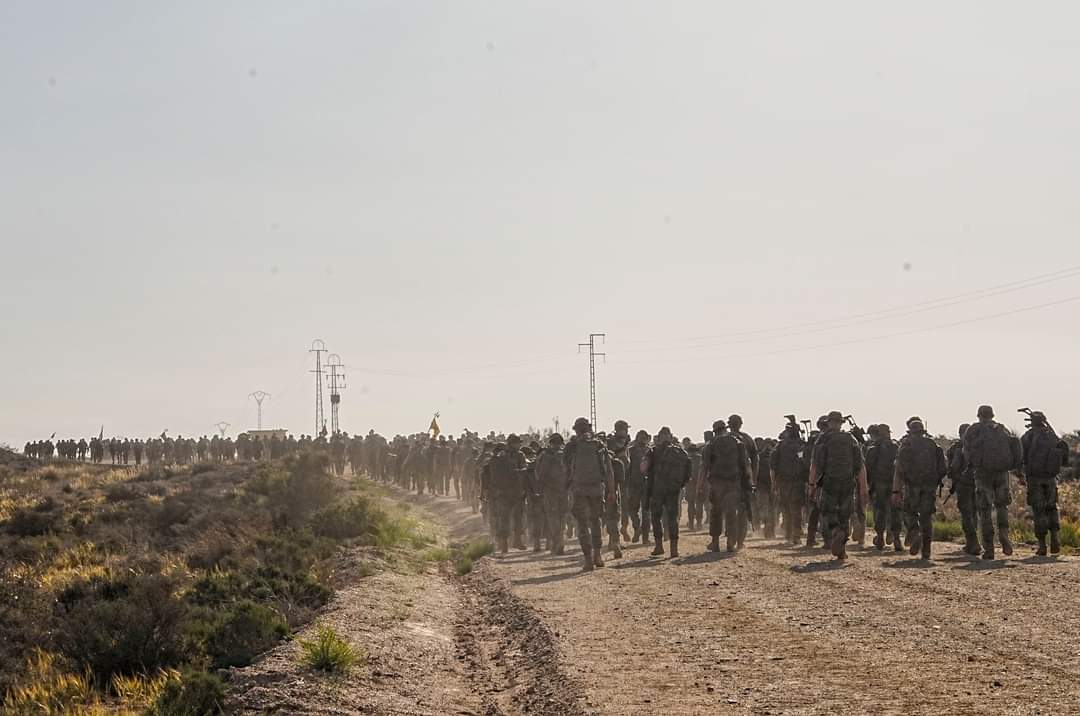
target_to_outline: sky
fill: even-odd
[[[444,431],[542,428],[589,413],[588,357],[577,351],[590,332],[607,334],[597,366],[598,422],[698,436],[716,418],[739,412],[751,434],[776,434],[788,412],[809,418],[836,408],[866,424],[923,416],[932,432],[951,433],[987,402],[1013,428],[1021,425],[1018,407],[1042,409],[1061,432],[1080,427],[1072,386],[1078,356],[1080,160],[1080,7],[1068,2],[587,2],[79,2],[6,0],[0,7],[0,441],[13,445],[50,436],[208,434],[223,420],[233,433],[256,426],[255,390],[266,391],[263,426],[314,432],[313,341],[319,339],[346,364],[340,427],[349,432],[422,432],[437,410]]]

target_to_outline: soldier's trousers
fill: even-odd
[[[515,546],[520,547],[524,545],[525,523],[525,506],[523,497],[516,497],[511,504],[511,530],[513,537]]]
[[[822,482],[817,501],[822,530],[827,540],[832,540],[838,529],[842,531],[846,540],[850,520],[854,507],[854,480],[830,480],[826,478]]]
[[[901,510],[892,504],[891,500],[892,482],[876,484],[872,498],[875,529],[878,534],[889,533],[898,536],[902,527]]]
[[[602,524],[604,516],[604,498],[579,495],[574,495],[572,508],[582,552],[587,556],[591,555],[594,551],[599,552],[602,548]]]
[[[913,535],[920,534],[924,546],[931,542],[933,537],[933,517],[936,507],[936,483],[930,484],[922,484],[907,482],[904,486],[904,510],[909,533]]]
[[[709,499],[711,506],[709,524],[710,537],[717,540],[723,530],[723,525],[727,523],[727,545],[729,549],[734,547],[738,543],[741,530],[737,527],[745,521],[742,513],[741,486],[738,481],[710,480]]]
[[[614,499],[605,502],[605,524],[609,540],[614,544],[618,544],[620,540],[620,533],[621,505],[620,494],[621,490],[616,489]]]
[[[785,539],[792,542],[801,540],[802,534],[803,510],[805,499],[805,483],[799,479],[786,479],[782,478],[778,481],[780,508],[784,530]]]
[[[528,529],[530,538],[534,546],[538,546],[547,533],[547,522],[544,510],[545,509],[542,496],[538,495],[528,494],[527,501],[529,522]]]
[[[692,483],[686,489],[686,495],[688,518],[688,527],[692,528],[703,523],[703,505],[704,499],[699,497],[696,489]]]
[[[489,501],[489,506],[491,530],[497,541],[510,538],[512,527],[512,516],[515,500],[506,497],[493,499]]]
[[[1033,477],[1029,476],[1027,480],[1027,502],[1031,509],[1036,537],[1044,538],[1048,531],[1059,531],[1059,514],[1057,506],[1057,483],[1056,478]]]
[[[991,548],[994,543],[994,527],[996,523],[999,536],[1007,537],[1009,532],[1008,507],[1011,502],[1011,495],[1009,483],[1009,475],[1008,471],[996,472],[977,469],[975,474],[976,490],[976,500],[984,547]]]
[[[666,526],[667,538],[671,540],[677,540],[679,536],[679,526],[678,522],[679,502],[681,494],[681,488],[675,489],[670,488],[662,491],[654,491],[650,498],[651,523],[654,540],[662,539],[665,533],[663,527]]]
[[[639,533],[642,526],[642,495],[639,489],[625,489],[623,497],[621,526],[626,527],[629,523],[633,528],[635,533]]]
[[[960,514],[962,526],[966,540],[975,541],[978,537],[978,516],[975,481],[971,478],[957,481],[955,492],[958,510]]]
[[[859,489],[855,488],[853,498],[853,508],[851,522],[851,535],[853,540],[857,542],[862,543],[865,538],[866,524],[866,506],[863,502]]]
[[[757,492],[755,502],[755,518],[759,524],[763,526],[763,536],[767,538],[773,538],[775,535],[776,521],[776,505],[774,499],[774,492],[771,484],[766,484],[757,485]]]
[[[547,524],[546,537],[548,549],[553,551],[563,547],[565,524],[568,514],[567,494],[545,487],[543,498],[544,514]]]

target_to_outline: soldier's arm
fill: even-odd
[[[607,485],[607,495],[610,497],[616,494],[614,472],[610,457],[605,451],[602,458]]]

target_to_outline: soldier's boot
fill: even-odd
[[[582,571],[586,572],[594,570],[594,566],[591,548],[583,551],[583,562]]]
[[[878,551],[882,551],[885,545],[885,541],[883,531],[878,530],[876,534],[873,541],[873,545]]]
[[[534,540],[532,551],[535,553],[542,551],[540,539],[537,536]]]
[[[922,536],[921,553],[922,559],[927,560],[931,559],[932,528],[927,528]]]
[[[598,549],[593,551],[593,565],[596,567],[604,567],[604,562],[602,557],[601,550]]]
[[[983,547],[982,558],[992,560],[995,558],[994,542],[993,537],[993,532],[986,533],[984,530],[982,544]]]
[[[1061,548],[1059,538],[1059,534],[1058,530],[1050,530],[1050,547],[1049,549],[1050,553],[1055,555],[1060,553]]]
[[[519,535],[515,537],[513,545],[514,549],[523,550],[527,549],[522,537]]]
[[[914,540],[913,532],[909,529],[905,535],[904,544],[905,547],[910,547]]]
[[[499,537],[498,540],[500,554],[504,555],[508,553],[509,549],[509,541],[507,537]]]
[[[671,558],[675,558],[679,557],[678,546],[678,539],[670,539],[670,551],[669,553]]]
[[[613,558],[617,559],[621,559],[623,555],[623,551],[622,551],[620,543],[616,542],[613,549]]]
[[[913,556],[919,554],[923,540],[921,532],[913,530],[909,532],[910,543],[909,554]]]
[[[893,545],[894,541],[893,534],[889,532],[885,534],[885,545]]]
[[[972,534],[967,534],[965,537],[965,544],[962,551],[966,554],[974,556],[978,556],[981,551],[981,547],[976,536]]]
[[[628,540],[629,542],[634,543],[638,543],[641,538],[641,532],[639,528],[635,526],[632,539]]]
[[[662,539],[658,537],[655,540],[655,544],[654,548],[651,553],[651,556],[664,556],[664,550],[663,546]]]
[[[904,548],[900,536],[899,531],[890,532],[891,536],[891,543],[893,546],[895,552],[902,552]]]
[[[846,559],[846,549],[847,535],[845,530],[841,528],[837,528],[833,533],[830,545],[832,554],[839,560]]]
[[[1047,556],[1048,552],[1047,550],[1046,537],[1045,535],[1038,535],[1037,538],[1038,541],[1037,556]]]
[[[627,526],[623,525],[621,529],[621,536],[624,541],[630,542],[630,538]]]
[[[1002,533],[999,537],[999,539],[1002,551],[1005,556],[1011,556],[1013,553],[1013,546],[1007,534]]]
[[[706,548],[710,552],[720,552],[719,537],[713,537]]]

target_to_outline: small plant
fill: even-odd
[[[332,627],[325,625],[318,625],[315,640],[300,640],[302,663],[313,669],[333,673],[346,673],[359,661],[364,657],[360,652],[338,636]]]
[[[463,557],[470,559],[474,561],[479,559],[484,556],[490,554],[494,551],[494,545],[490,539],[484,537],[482,538],[470,540],[465,546],[462,551]]]
[[[958,520],[935,519],[933,525],[934,529],[934,533],[933,537],[934,541],[941,541],[943,542],[954,541],[958,538],[963,536],[963,528],[961,522]]]
[[[455,562],[455,573],[459,576],[463,576],[470,573],[472,570],[474,565],[474,561],[467,557],[462,557]]]
[[[1080,548],[1080,529],[1077,524],[1068,520],[1061,520],[1059,535],[1060,542],[1063,547],[1067,547],[1071,549],[1076,549]]]
[[[440,562],[449,561],[451,558],[451,553],[449,549],[441,547],[430,547],[423,555],[423,560],[431,562]]]
[[[223,713],[225,694],[225,686],[219,678],[204,672],[190,671],[177,678],[171,678],[164,685],[160,693],[147,712],[151,716],[203,716]]]
[[[9,691],[3,703],[3,712],[13,714],[85,713],[95,711],[101,704],[93,689],[93,682],[89,674],[80,675],[64,671],[57,665],[55,656],[38,649],[26,664],[24,682]]]

